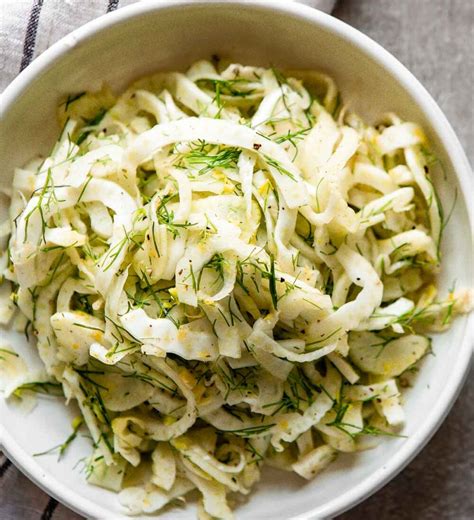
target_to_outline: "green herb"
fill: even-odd
[[[241,149],[229,147],[221,150],[214,154],[210,153],[201,147],[191,151],[183,155],[182,158],[187,164],[194,166],[202,166],[198,171],[198,175],[204,175],[216,168],[236,168],[238,159],[241,153]]]
[[[254,389],[255,383],[255,371],[254,367],[249,367],[233,370],[225,363],[223,362],[216,364],[215,370],[226,387],[226,392],[224,399],[226,400],[231,392],[238,391],[243,395]]]
[[[441,234],[445,229],[449,222],[451,218],[457,202],[458,196],[458,191],[456,187],[455,189],[454,200],[446,218],[445,217],[442,221],[441,230]]]
[[[338,90],[336,97],[333,110],[332,113],[333,118],[336,119],[337,119],[338,116],[342,107],[342,97],[340,92]]]
[[[51,246],[40,248],[41,252],[46,253],[48,253],[52,251],[63,250],[67,249],[68,248],[64,246],[58,245],[54,245],[56,246]],[[72,246],[67,246],[70,247],[74,247],[76,243],[74,243],[70,245]]]
[[[215,271],[217,273],[217,277],[213,284],[213,286],[217,284],[220,280],[222,282],[224,279],[224,269],[228,262],[226,258],[220,253],[216,253],[207,264],[205,264],[199,274],[197,281],[197,287],[199,288],[201,284],[202,275],[206,269]]]
[[[275,426],[275,423],[268,424],[255,426],[240,429],[230,430],[219,430],[225,433],[231,433],[238,436],[243,437],[249,437],[254,435],[258,435],[262,434],[266,432],[274,426]]]
[[[102,262],[101,268],[106,271],[113,265],[123,250],[123,249],[128,250],[130,244],[136,246],[140,249],[143,249],[143,247],[140,243],[136,241],[136,237],[140,235],[140,231],[128,231],[123,225],[123,231],[124,235],[122,239],[118,242],[110,249],[106,253]]]
[[[250,464],[256,463],[257,464],[262,461],[264,460],[264,455],[258,452],[257,450],[247,438],[245,446],[245,450],[251,454],[251,459]]]
[[[158,258],[161,257],[160,249],[159,248],[156,240],[155,227],[155,222],[152,222],[151,236],[153,244],[153,246],[157,254]],[[149,240],[149,236],[147,233],[147,237]]]
[[[406,437],[408,436],[384,431],[374,426],[369,425],[365,425],[360,431],[355,434],[358,435],[377,435],[393,437],[402,438],[408,438]]]
[[[80,372],[79,370],[75,369],[79,374],[83,381],[78,384],[85,397],[83,401],[83,405],[88,406],[92,412],[100,422],[110,427],[111,425],[111,421],[109,417],[108,412],[103,402],[101,394],[99,389],[103,389],[107,390],[107,388],[99,384],[86,374],[95,372],[84,371]],[[83,383],[85,381],[92,386],[91,392],[87,390]]]
[[[264,154],[265,162],[266,160],[267,164],[274,168],[281,174],[288,177],[294,181],[296,182],[296,179],[294,175],[289,171],[278,161],[274,159],[269,156]]]
[[[284,393],[284,394],[281,400],[265,404],[262,408],[267,408],[278,407],[271,413],[271,417],[276,415],[283,410],[286,411],[291,411],[298,410],[298,405],[289,394]]]
[[[295,153],[292,159],[294,161],[298,152],[297,147],[297,142],[303,139],[308,133],[311,129],[311,125],[310,127],[304,128],[300,130],[292,132],[289,129],[286,135],[279,136],[274,140],[279,144],[289,141],[295,149]]]
[[[77,436],[79,430],[83,423],[82,417],[77,417],[72,421],[73,430],[67,439],[63,443],[43,452],[33,454],[33,456],[41,456],[53,453],[57,451],[58,453],[58,461],[63,456],[69,446],[74,440]]]
[[[148,301],[149,297],[145,295],[146,296],[140,296],[137,291],[137,293],[133,294],[127,291],[125,291],[129,301],[127,302],[129,307],[127,311],[128,312],[133,309],[132,308],[131,302],[133,302],[133,308],[139,308],[137,309],[143,308],[150,305],[150,302]]]
[[[145,286],[148,292],[151,293],[152,298],[158,306],[162,314],[166,313],[165,312],[165,309],[163,305],[162,301],[158,294],[153,288],[150,282],[147,277],[146,273],[142,270],[141,273],[142,278],[139,279],[146,284],[145,285]]]
[[[317,345],[323,342],[325,342],[337,334],[341,329],[341,327],[339,327],[327,335],[323,334],[321,338],[322,339],[316,340],[306,344],[306,347],[312,347]],[[313,349],[312,349],[310,350],[315,350]]]
[[[0,360],[4,360],[7,359],[3,356],[1,354],[7,354],[14,357],[20,357],[18,353],[15,352],[4,348],[0,348],[0,356]]]
[[[261,271],[263,278],[267,278],[269,281],[269,289],[274,309],[276,310],[278,305],[278,297],[276,287],[275,264],[274,258],[272,254],[270,256],[270,271]]]
[[[438,163],[439,161],[438,157],[434,154],[426,147],[422,145],[419,148],[421,153],[423,156],[425,160],[427,166],[430,167]]]
[[[41,237],[45,243],[45,231],[48,226],[44,214],[45,211],[51,211],[53,204],[58,204],[63,201],[58,199],[55,192],[55,188],[64,187],[67,186],[55,186],[53,180],[51,168],[48,168],[46,175],[45,182],[42,188],[39,188],[33,192],[32,199],[38,193],[37,199],[37,204],[29,211],[25,217],[25,225],[24,242],[27,242],[28,236],[29,221],[35,212],[39,213],[41,220]]]
[[[80,93],[73,95],[68,95],[66,100],[64,103],[65,106],[64,110],[67,111],[70,105],[79,99],[83,97],[86,93],[87,92],[80,92]]]
[[[421,307],[415,307],[403,314],[395,317],[388,325],[398,324],[407,329],[413,331],[413,326],[417,324],[428,325],[435,323],[438,316],[442,313],[443,309],[446,309],[446,315],[444,320],[448,319],[445,324],[448,322],[452,315],[455,302],[455,300],[449,300],[447,301],[437,302]]]
[[[73,468],[74,469],[80,464],[82,464],[81,473],[83,470],[86,476],[86,479],[89,479],[95,471],[95,467],[94,463],[96,463],[104,459],[104,455],[99,455],[101,456],[93,457],[85,457],[81,459],[77,462]]]
[[[96,382],[91,376],[92,375],[96,374],[97,375],[104,375],[105,373],[104,371],[100,371],[84,369],[75,368],[74,370],[84,379],[95,387],[108,391],[108,388]]]
[[[275,263],[273,255],[270,255],[270,261],[268,266],[264,261],[258,259],[254,261],[250,260],[251,256],[250,254],[246,259],[237,262],[237,276],[236,283],[244,289],[247,294],[249,294],[248,290],[245,286],[244,281],[244,275],[243,266],[250,266],[260,273],[261,277],[268,280],[269,290],[274,309],[277,309],[279,298],[277,292],[276,284]],[[255,286],[257,291],[261,290],[254,278],[251,278]]]
[[[218,233],[218,229],[217,228],[210,220],[207,214],[205,214],[206,224],[205,229],[201,231],[200,236],[201,240],[203,240],[203,241],[207,239],[209,235]]]
[[[32,391],[32,392],[59,396],[63,395],[62,387],[61,383],[45,382],[38,381],[40,382],[33,382],[25,383],[19,386],[14,390],[13,395],[20,398],[23,391]]]
[[[281,91],[282,96],[282,100],[287,112],[291,114],[290,109],[287,102],[286,95],[284,89],[284,85],[288,84],[287,78],[282,74],[282,72],[277,69],[273,67],[271,69],[274,76],[278,84]]]
[[[89,184],[93,177],[89,174],[88,173],[87,179],[83,186],[76,202],[77,205],[81,200]]]
[[[287,84],[287,79],[282,72],[278,69],[274,67],[271,67],[271,70],[279,86],[282,86],[283,84]]]
[[[174,388],[160,380],[157,376],[149,375],[151,374],[142,372],[136,371],[132,372],[134,373],[124,374],[121,376],[125,378],[130,378],[137,379],[155,387],[157,386],[172,393],[175,396],[177,392],[177,388],[176,384]]]
[[[342,419],[346,412],[349,405],[345,403],[342,409],[341,407],[341,414],[337,415],[335,420],[325,425],[329,426],[333,426],[347,435],[351,438],[354,439],[362,435],[381,436],[385,436],[401,438],[406,438],[407,436],[384,431],[374,426],[368,425],[360,426],[345,422]],[[347,428],[352,428],[358,430],[355,432],[349,431]]]
[[[307,127],[297,131],[291,132],[289,129],[287,133],[281,136],[279,136],[274,140],[279,144],[288,141],[294,146],[296,147],[296,145],[295,141],[302,140],[311,129],[311,127]]]
[[[186,229],[194,225],[188,222],[182,223],[177,223],[173,221],[175,217],[173,210],[169,211],[167,207],[167,203],[171,200],[177,196],[175,194],[162,197],[156,211],[157,216],[159,224],[165,225],[168,231],[173,235],[173,239],[177,238],[180,234],[180,229]],[[159,253],[158,248],[155,242],[155,247],[157,250],[158,255]]]
[[[101,108],[97,113],[96,115],[89,119],[83,118],[82,118],[86,125],[89,126],[95,126],[99,124],[101,122],[107,111],[107,109],[103,108]]]
[[[234,97],[246,97],[252,94],[255,91],[252,89],[244,91],[236,88],[241,85],[243,86],[251,82],[247,79],[241,78],[236,79],[229,80],[215,79],[201,79],[196,83],[206,86],[210,86],[214,89],[217,97],[217,91],[221,95],[229,96]]]
[[[91,330],[98,331],[103,333],[104,331],[103,329],[96,327],[86,325],[76,322],[72,324],[78,327]]]
[[[122,345],[126,340],[135,343],[134,347],[135,346],[141,346],[141,342],[136,338],[126,329],[115,321],[110,317],[104,314],[105,320],[110,322],[114,326],[117,333],[118,337],[112,333],[112,336]]]
[[[80,146],[83,142],[93,130],[89,127],[95,127],[101,122],[105,115],[108,110],[102,107],[97,114],[93,118],[89,119],[82,118],[85,123],[85,125],[88,129],[80,133],[76,141],[76,145]]]

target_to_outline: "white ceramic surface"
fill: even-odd
[[[472,214],[467,195],[473,193],[471,170],[459,142],[439,108],[420,84],[396,59],[367,37],[336,19],[301,5],[273,1],[257,2],[182,2],[177,6],[165,1],[150,1],[133,5],[91,22],[54,45],[21,74],[3,94],[0,136],[0,186],[9,186],[14,166],[21,165],[34,155],[48,150],[58,134],[55,111],[58,100],[66,94],[97,88],[105,81],[119,91],[133,79],[159,69],[182,69],[195,60],[216,53],[244,63],[311,68],[327,71],[336,78],[350,107],[370,120],[390,109],[424,126],[446,171],[446,179],[438,178],[436,184],[448,207],[456,186],[460,194],[443,243],[444,265],[439,285],[446,290],[455,279],[458,287],[471,285],[473,280]],[[434,338],[434,356],[429,356],[424,363],[416,387],[406,394],[407,439],[388,439],[376,449],[353,455],[340,456],[333,466],[312,482],[306,483],[294,475],[267,469],[255,491],[236,508],[237,518],[244,520],[314,519],[331,517],[351,507],[381,487],[410,461],[429,439],[443,420],[461,387],[471,357],[474,321],[473,316],[458,318],[450,331]],[[77,439],[59,464],[54,457],[31,457],[36,453],[62,442],[71,430],[70,422],[77,412],[71,406],[67,410],[60,400],[44,399],[29,416],[0,399],[0,437],[5,451],[20,469],[49,493],[87,518],[123,519],[115,494],[86,484],[77,462],[89,453],[89,442],[84,438]],[[23,337],[7,332],[5,337],[34,363],[33,347],[27,345]],[[162,520],[183,520],[195,517],[192,506],[162,514]],[[6,204],[0,199],[0,212],[6,212]]]

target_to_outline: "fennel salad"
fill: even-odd
[[[419,360],[430,352],[429,332],[446,329],[455,315],[472,308],[472,291],[462,289],[438,295],[435,278],[440,265],[440,241],[446,219],[429,174],[433,159],[422,128],[390,112],[374,127],[344,107],[333,79],[315,71],[288,71],[199,60],[184,73],[166,72],[141,79],[117,98],[109,90],[71,95],[59,106],[60,136],[47,158],[37,158],[14,173],[9,220],[0,226],[5,248],[1,255],[0,322],[34,337],[44,369],[34,373],[8,344],[0,348],[0,376],[5,397],[13,399],[37,392],[63,395],[81,410],[68,441],[57,449],[62,454],[81,427],[87,428],[93,444],[85,469],[88,482],[118,492],[118,499],[129,514],[154,513],[194,489],[199,492],[198,512],[200,519],[231,519],[231,493],[250,494],[265,463],[312,479],[340,453],[367,449],[388,436],[399,435],[404,422],[401,390]]]

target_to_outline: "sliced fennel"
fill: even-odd
[[[0,324],[13,323],[34,333],[45,368],[44,385],[61,384],[67,399],[77,401],[95,446],[86,470],[89,483],[119,492],[119,500],[129,514],[152,513],[196,488],[200,494],[200,518],[232,518],[226,496],[230,491],[248,494],[257,481],[264,462],[310,479],[329,465],[338,453],[366,449],[368,436],[396,434],[404,419],[398,378],[429,352],[428,331],[445,329],[455,315],[472,309],[472,291],[459,290],[439,299],[432,281],[440,265],[439,248],[443,226],[441,206],[430,177],[426,137],[419,126],[389,113],[378,127],[368,126],[342,106],[333,79],[312,71],[293,71],[286,76],[276,70],[236,64],[216,67],[209,61],[198,61],[185,73],[160,73],[138,81],[117,98],[108,90],[71,95],[59,108],[62,131],[50,154],[15,171],[9,220],[1,225],[0,241],[10,240],[1,257]],[[0,348],[0,375],[7,395],[18,395],[33,384],[19,355],[6,347]]]

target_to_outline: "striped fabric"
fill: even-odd
[[[9,83],[38,56],[58,40],[76,28],[103,14],[134,3],[140,0],[0,0],[0,92],[4,90]],[[45,494],[17,470],[9,460],[0,451],[0,520],[80,520],[81,517]],[[337,0],[300,0],[301,2],[328,12],[332,10]]]
[[[0,92],[15,78],[15,76],[22,70],[30,64],[32,60],[38,56],[59,39],[78,27],[99,16],[116,9],[136,2],[138,0],[0,0],[0,69],[2,73],[0,77]]]

